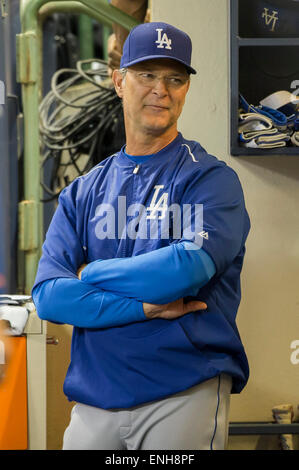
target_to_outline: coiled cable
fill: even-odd
[[[98,59],[90,59],[77,62],[75,69],[65,68],[58,70],[53,76],[51,82],[51,89],[41,102],[39,109],[40,122],[39,126],[42,150],[41,171],[40,179],[42,187],[49,197],[43,198],[42,203],[57,199],[62,190],[75,178],[87,173],[94,166],[108,156],[118,151],[124,143],[124,132],[122,103],[116,93],[108,73],[108,67],[105,61]],[[45,168],[46,163],[52,162],[51,166],[50,175]],[[70,167],[74,176],[71,180],[67,171]],[[45,173],[50,179],[50,183],[46,184],[45,179]],[[62,75],[71,75],[63,80]],[[73,96],[69,98],[69,94],[73,89]]]

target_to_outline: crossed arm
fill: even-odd
[[[158,318],[158,317],[166,319],[173,319],[196,310],[203,310],[207,308],[207,306],[204,302],[198,301],[190,301],[184,304],[184,299],[182,298],[177,300],[163,304],[153,304],[145,302],[142,303],[142,306],[145,317],[149,319]],[[88,265],[84,264],[79,268],[77,273],[80,280],[81,280],[81,271]]]
[[[126,258],[94,261],[88,265],[79,266],[77,279],[58,278],[40,283],[33,289],[32,296],[39,315],[42,319],[58,323],[66,323],[81,327],[94,328],[101,328],[117,326],[136,321],[143,321],[154,318],[172,319],[193,311],[201,310],[207,307],[205,303],[196,300],[185,303],[184,297],[195,296],[200,288],[208,282],[215,272],[215,267],[208,254],[189,242],[183,242],[130,258]]]

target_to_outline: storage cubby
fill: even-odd
[[[285,147],[268,149],[260,148],[250,148],[242,146],[239,140],[238,128],[239,120],[239,95],[242,94],[248,103],[256,107],[260,105],[260,101],[275,92],[284,90],[293,94],[299,98],[299,1],[295,0],[231,0],[230,7],[231,35],[231,152],[233,156],[244,155],[299,154],[299,148],[289,141]]]

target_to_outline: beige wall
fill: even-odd
[[[299,366],[291,363],[290,358],[292,351],[290,347],[292,341],[299,339],[299,293],[298,284],[299,262],[299,212],[296,208],[296,203],[299,198],[299,157],[281,156],[235,158],[229,155],[229,31],[228,0],[152,0],[152,20],[166,21],[184,29],[193,37],[193,65],[199,72],[192,80],[192,84],[180,124],[180,129],[186,138],[199,140],[208,151],[226,162],[236,170],[242,183],[252,226],[247,245],[247,254],[242,277],[243,297],[238,316],[238,326],[246,348],[251,368],[250,380],[245,390],[239,395],[234,395],[232,399],[230,420],[237,421],[272,420],[271,407],[281,403],[292,403],[298,418],[297,405],[299,401]],[[57,336],[60,341],[59,346],[48,346],[48,449],[60,449],[64,429],[68,422],[71,405],[62,394],[62,385],[68,362],[72,328],[65,326],[49,325],[49,334]],[[274,448],[277,444],[277,437],[251,438],[230,438],[230,448]]]
[[[266,421],[272,419],[271,409],[275,404],[292,403],[298,419],[299,387],[299,366],[291,363],[290,356],[293,351],[290,346],[293,340],[299,340],[299,212],[296,206],[299,199],[299,156],[231,157],[229,151],[229,95],[230,91],[229,74],[229,0],[152,0],[152,21],[165,21],[173,24],[189,33],[193,42],[193,65],[199,72],[192,80],[192,84],[180,124],[180,129],[186,138],[199,140],[208,151],[227,163],[236,170],[243,186],[248,210],[251,218],[252,228],[247,244],[247,253],[242,276],[243,298],[238,315],[238,326],[246,348],[251,368],[251,375],[248,385],[241,394],[232,396],[230,420],[235,421]],[[231,439],[231,446],[253,448],[257,443],[257,438],[243,438]],[[270,444],[263,438],[265,448]],[[271,445],[277,441],[272,437]]]

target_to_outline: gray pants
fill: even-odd
[[[189,389],[158,401],[154,401],[130,408],[105,410],[78,403],[73,408],[71,414],[71,421],[64,434],[63,450],[222,450],[226,448],[228,433],[228,421],[231,386],[231,378],[226,375],[221,375]]]

